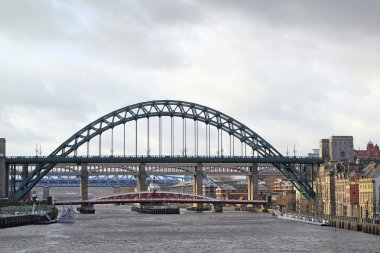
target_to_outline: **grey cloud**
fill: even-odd
[[[175,37],[172,37],[173,29],[183,30],[182,26],[176,27],[179,23],[188,24],[201,19],[196,7],[189,3],[174,1],[160,1],[160,3],[148,1],[115,1],[111,4],[103,1],[70,1],[66,2],[62,1],[51,2],[43,1],[38,4],[23,0],[20,5],[2,1],[0,8],[0,30],[6,38],[16,41],[21,44],[49,46],[55,45],[57,51],[69,51],[65,53],[76,55],[78,51],[85,57],[93,58],[93,62],[105,63],[116,62],[134,68],[173,68],[182,66],[180,49]],[[62,46],[63,44],[72,45],[72,48]]]
[[[378,13],[380,9],[380,2],[375,0],[358,1],[352,0],[337,0],[329,1],[325,0],[317,1],[308,0],[304,1],[299,0],[279,1],[261,1],[241,0],[233,1],[224,0],[220,1],[205,1],[210,7],[210,9],[217,9],[222,10],[227,13],[235,13],[235,15],[240,15],[242,20],[246,21],[250,19],[255,20],[260,25],[264,24],[276,27],[281,29],[288,28],[305,30],[311,32],[326,32],[335,37],[343,36],[344,39],[352,36],[361,38],[363,35],[372,36],[378,36],[378,25],[380,22],[380,17]]]
[[[366,130],[374,139],[379,125],[375,103],[380,95],[376,90],[379,79],[377,72],[380,66],[378,29],[380,4],[376,1],[114,1],[18,1],[0,1],[0,92],[7,95],[0,102],[0,132],[11,136],[11,151],[17,154],[29,149],[29,142],[45,141],[44,135],[53,140],[49,147],[53,148],[86,124],[111,111],[130,104],[153,99],[180,99],[200,103],[222,111],[246,124],[281,150],[296,142],[303,154],[318,145],[318,138],[342,132],[359,136],[357,142],[365,142],[365,134],[360,133],[367,122]],[[42,126],[37,123],[51,120]],[[23,117],[27,126],[21,124]]]

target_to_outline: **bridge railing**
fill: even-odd
[[[6,157],[6,163],[10,164],[25,163],[82,163],[121,162],[129,162],[133,163],[144,162],[178,162],[201,163],[223,162],[236,163],[270,163],[293,164],[319,164],[323,163],[323,159],[299,156],[295,157],[288,157],[268,156],[264,157],[258,156],[198,156],[176,155],[171,156],[165,155],[158,155],[146,156],[140,155],[134,156],[69,156],[65,157],[57,156],[10,156]]]

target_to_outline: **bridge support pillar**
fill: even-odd
[[[120,186],[113,186],[113,194],[120,194],[121,190],[120,191]]]
[[[141,164],[139,167],[138,183],[137,187],[137,191],[140,192],[147,191],[147,186],[146,182],[147,176],[146,171],[145,164]]]
[[[42,197],[44,202],[47,204],[49,204],[49,202],[51,202],[49,197],[50,193],[50,187],[48,186],[44,186],[43,189],[43,197]]]
[[[198,195],[203,195],[203,174],[202,165],[197,165],[195,168],[194,182],[193,187],[193,194]],[[197,211],[201,211],[205,210],[203,203],[194,203],[192,208],[191,210]]]
[[[22,180],[23,182],[27,180],[28,176],[28,164],[23,164],[22,171]],[[32,201],[31,200],[31,193],[30,191],[25,195],[26,196],[22,199],[26,202]]]
[[[80,196],[82,201],[84,201],[88,200],[88,173],[87,164],[82,164],[81,167],[81,174],[80,179],[81,177],[80,192]],[[78,209],[79,212],[85,214],[91,214],[95,213],[95,210],[93,205],[85,204],[81,204],[81,205]]]
[[[213,204],[212,206],[212,210],[210,210],[214,213],[222,213],[223,211],[222,204]]]
[[[0,138],[0,202],[2,202],[1,199],[4,198],[8,198],[9,190],[9,167],[7,167],[5,163],[6,149],[6,142],[5,138]]]
[[[248,195],[247,199],[250,200],[257,200],[258,198],[258,168],[257,163],[254,163],[250,168],[250,173],[248,176],[248,183],[247,185]],[[253,208],[253,205],[249,204],[251,205],[248,205],[248,208]]]

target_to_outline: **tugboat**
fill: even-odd
[[[140,204],[137,206],[133,206],[130,210],[135,211],[140,213],[157,214],[179,214],[180,212],[179,208],[177,207],[172,207],[166,204],[162,203],[154,203],[156,204],[150,203],[152,204],[143,204],[145,205]],[[148,187],[148,191],[151,192],[155,193],[161,190],[160,189],[160,188],[156,181],[154,177],[153,179]]]
[[[74,217],[74,211],[71,205],[70,207],[63,206],[61,215],[58,218],[58,223],[73,223],[75,222]]]

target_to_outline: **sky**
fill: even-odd
[[[0,4],[0,136],[7,139],[7,155],[34,155],[36,142],[41,145],[42,155],[47,155],[78,130],[101,116],[119,108],[141,102],[160,99],[172,99],[193,102],[216,109],[244,123],[283,153],[296,146],[297,154],[303,155],[318,147],[320,139],[335,135],[353,135],[354,147],[363,149],[370,139],[375,143],[380,142],[380,116],[378,112],[380,97],[380,1],[363,0],[319,1],[247,1],[242,0],[196,1],[167,0],[111,1],[22,1],[2,0]]]

